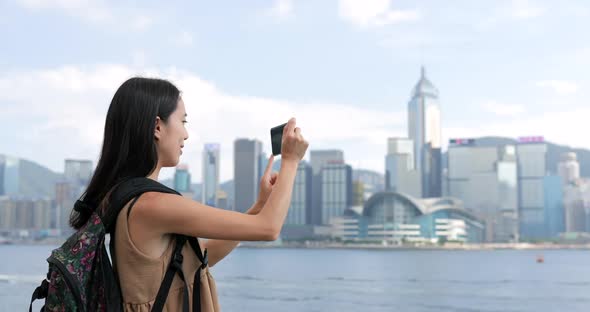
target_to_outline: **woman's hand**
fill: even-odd
[[[257,201],[255,205],[256,208],[251,212],[256,215],[262,208],[268,199],[278,178],[278,172],[273,172],[272,168],[274,157],[274,155],[271,155],[264,173],[261,179],[259,189],[259,193]]]
[[[303,137],[301,133],[301,129],[298,127],[296,127],[296,118],[291,118],[288,122],[283,131],[283,136],[281,150],[282,162],[289,161],[293,161],[298,164],[303,158],[309,145],[309,144]]]

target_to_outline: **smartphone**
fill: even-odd
[[[275,157],[276,156],[281,154],[281,149],[283,132],[284,128],[287,124],[288,123],[284,123],[284,124],[271,128],[270,132],[271,134],[272,153]]]

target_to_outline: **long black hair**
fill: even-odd
[[[104,139],[100,158],[94,173],[86,190],[82,195],[84,204],[91,209],[74,209],[70,216],[70,224],[74,229],[78,229],[86,223],[94,210],[99,209],[99,215],[108,214],[108,211],[101,211],[107,206],[109,193],[114,186],[126,179],[136,177],[147,177],[155,170],[158,162],[158,156],[155,141],[155,132],[156,116],[165,122],[177,107],[180,95],[179,89],[167,80],[148,78],[134,77],[124,82],[115,93],[107,113],[104,132]]]

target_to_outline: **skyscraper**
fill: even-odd
[[[5,230],[43,230],[51,228],[51,218],[50,214],[51,210],[52,200],[48,198],[38,198],[34,199],[18,198],[9,199],[8,197],[0,197],[0,211],[2,218],[6,217],[8,219],[0,222],[0,229]]]
[[[518,231],[518,165],[516,157],[516,150],[514,145],[507,145],[500,148],[500,157],[496,165],[496,169],[498,181],[498,201],[499,215],[496,226],[495,235],[495,241],[518,241],[519,234]]]
[[[586,180],[581,180],[577,182],[578,183],[565,185],[563,190],[564,194],[565,224],[565,232],[590,232],[590,181]]]
[[[310,161],[312,169],[312,202],[308,212],[306,215],[307,219],[307,224],[312,225],[322,225],[322,180],[321,171],[323,167],[330,162],[344,162],[344,153],[340,150],[312,150],[310,153]]]
[[[244,212],[248,210],[255,202],[258,195],[259,181],[258,177],[259,175],[260,157],[263,147],[262,142],[257,140],[241,139],[237,139],[234,143],[234,204],[233,206],[235,211]]]
[[[228,197],[227,193],[220,189],[217,193],[217,199],[218,203],[217,204],[217,208],[224,209],[230,209],[228,203]]]
[[[525,137],[519,139],[519,143],[517,147],[518,164],[519,172],[518,178],[519,184],[519,208],[520,234],[521,238],[527,239],[546,238],[545,223],[545,215],[544,206],[545,202],[544,189],[544,179],[546,175],[546,161],[547,147],[542,137]]]
[[[448,188],[449,196],[461,199],[464,203],[466,209],[470,210],[486,222],[486,242],[499,241],[504,242],[517,240],[517,227],[518,206],[517,169],[516,154],[514,145],[508,145],[500,147],[486,147],[476,146],[474,139],[453,139],[449,141],[448,158]]]
[[[218,207],[218,197],[217,197],[219,185],[220,156],[220,144],[205,144],[203,152],[202,175],[202,191],[201,200],[204,204],[216,207]]]
[[[64,232],[64,233],[68,231],[69,227],[69,217],[75,202],[74,189],[74,185],[70,182],[64,179],[55,183],[55,218],[54,227]]]
[[[0,198],[0,230],[12,230],[16,224],[15,217],[16,202],[10,199],[10,197],[2,195]]]
[[[310,159],[312,170],[314,175],[320,174],[320,172],[323,166],[331,162],[344,162],[344,154],[342,150],[311,150],[310,153]]]
[[[338,217],[342,217],[346,209],[352,207],[352,197],[353,193],[352,186],[352,167],[341,162],[330,162],[322,167],[321,172],[322,206],[322,224],[326,225],[330,223],[330,219]]]
[[[311,193],[312,189],[311,185],[312,181],[312,173],[311,166],[304,161],[301,161],[298,166],[292,194],[291,203],[285,223],[288,225],[305,225],[307,221],[307,214],[311,205]]]
[[[564,191],[562,177],[555,175],[551,175],[549,176],[545,176],[543,180],[544,186],[544,207],[545,229],[547,238],[556,238],[561,233],[565,232],[565,222],[564,199]]]
[[[561,160],[558,165],[558,173],[562,180],[564,184],[574,183],[576,180],[580,178],[580,166],[578,160],[577,162],[577,157],[576,153],[571,152],[569,153],[565,153],[561,155]]]
[[[422,193],[420,176],[420,172],[416,171],[414,167],[414,146],[412,140],[405,138],[389,138],[385,165],[386,173],[385,178],[386,190],[399,192],[416,197],[420,197]]]
[[[22,176],[21,171],[21,165],[19,159],[11,156],[0,155],[0,195],[17,195],[21,193],[20,181]]]
[[[182,193],[190,192],[191,188],[191,177],[189,171],[188,165],[182,164],[177,166],[175,171],[174,178],[174,189],[179,192]]]
[[[65,159],[64,177],[68,182],[72,184],[74,198],[77,198],[82,195],[89,183],[93,173],[93,168],[92,161],[88,160],[83,160]]]
[[[441,126],[441,110],[439,104],[439,92],[434,86],[426,77],[424,67],[422,67],[420,79],[413,89],[411,99],[408,104],[408,117],[409,137],[414,143],[415,169],[421,172],[422,194],[423,197],[440,197],[442,192],[441,177],[442,170],[441,161],[441,145],[442,141]]]

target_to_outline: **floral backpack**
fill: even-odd
[[[78,211],[89,209],[93,212],[87,223],[67,239],[62,246],[52,251],[51,255],[47,260],[49,267],[47,277],[33,293],[29,310],[32,311],[32,303],[37,299],[45,299],[45,304],[40,311],[112,311],[119,312],[123,310],[121,293],[117,275],[115,261],[111,264],[106,248],[105,238],[107,233],[111,234],[110,246],[110,255],[115,259],[114,237],[117,215],[126,203],[133,199],[132,206],[143,192],[160,192],[181,195],[177,192],[151,179],[141,177],[128,179],[119,184],[112,192],[110,204],[117,208],[112,215],[101,217],[82,201],[78,200],[73,208]],[[202,254],[197,238],[175,235],[175,245],[174,252],[154,304],[152,311],[162,311],[174,277],[177,273],[185,285],[183,311],[189,311],[188,300],[188,287],[182,271],[182,248],[188,240],[202,265],[194,276],[193,301],[193,311],[200,311],[200,273],[207,265],[207,250]]]

